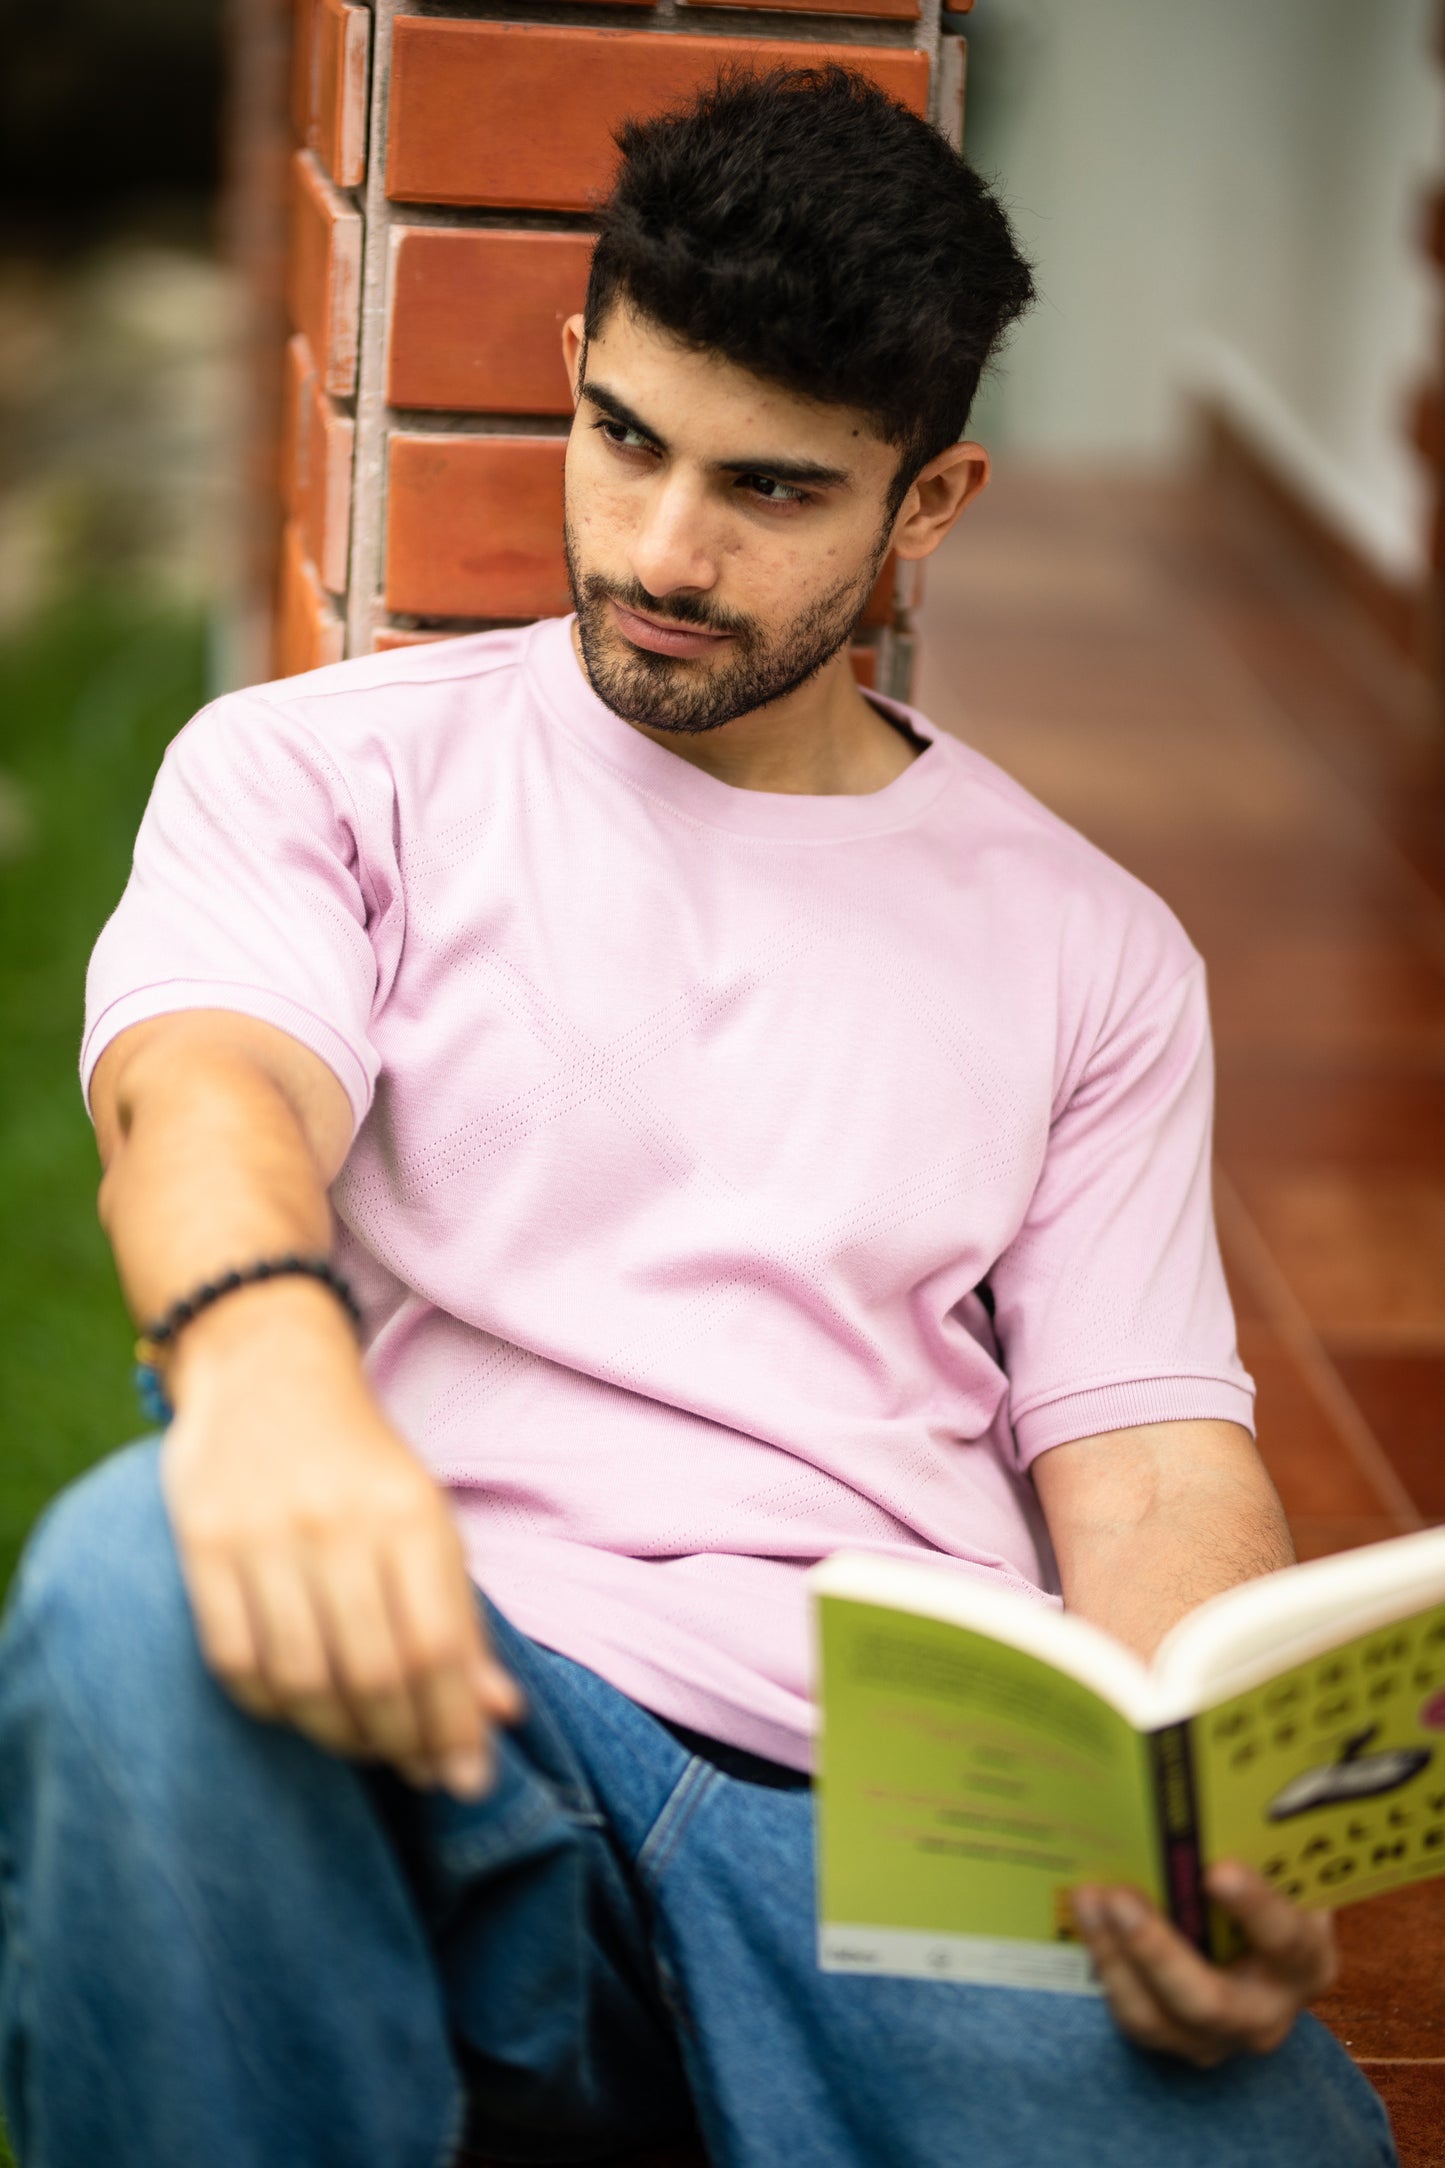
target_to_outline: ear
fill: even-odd
[[[586,359],[585,318],[579,313],[569,317],[562,327],[562,345],[564,363],[569,379],[574,407],[579,401]]]
[[[989,455],[980,444],[966,440],[954,444],[926,464],[908,490],[893,524],[891,547],[899,557],[918,560],[932,553],[947,535],[971,500],[987,485],[991,472]]]

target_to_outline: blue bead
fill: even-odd
[[[152,1365],[142,1363],[135,1366],[133,1380],[138,1399],[143,1413],[148,1420],[162,1426],[168,1425],[174,1418],[174,1411],[165,1392],[159,1373]]]

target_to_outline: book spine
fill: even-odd
[[[1162,1878],[1170,1917],[1181,1933],[1207,1955],[1211,1953],[1210,1908],[1204,1885],[1198,1823],[1197,1797],[1189,1723],[1182,1722],[1167,1726],[1148,1737],[1161,1853]]]

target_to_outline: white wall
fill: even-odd
[[[1043,300],[1019,331],[973,425],[980,436],[1025,455],[1165,463],[1185,450],[1189,387],[1211,390],[1314,503],[1385,571],[1410,576],[1424,566],[1425,480],[1403,434],[1407,392],[1431,362],[1440,311],[1438,288],[1417,244],[1422,198],[1445,164],[1445,75],[1435,57],[1436,0],[997,0],[981,0],[972,18],[967,151],[1002,187],[1023,245],[1036,262]]]

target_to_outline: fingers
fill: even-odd
[[[280,1713],[274,1697],[261,1682],[257,1645],[242,1580],[227,1557],[220,1555],[185,1561],[188,1592],[204,1661],[238,1703],[256,1718],[273,1719]]]
[[[1147,1966],[1150,1953],[1157,1959],[1161,1931],[1208,1971],[1204,1961],[1134,1892],[1075,1891],[1075,1912],[1087,1939],[1099,1981],[1120,2029],[1136,2044],[1151,2051],[1178,2055],[1202,2068],[1214,2067],[1230,2050],[1212,2034],[1202,2034],[1173,2013],[1157,1991]]]
[[[240,1571],[251,1617],[257,1657],[256,1683],[274,1705],[276,1713],[332,1752],[358,1754],[366,1751],[369,1742],[339,1690],[324,1624],[315,1601],[315,1592],[298,1560],[290,1552],[261,1551],[244,1556]]]
[[[1140,2046],[1181,2056],[1200,2067],[1211,2067],[1235,2053],[1267,2053],[1283,2042],[1308,1997],[1323,1983],[1319,1954],[1331,1947],[1328,1924],[1306,1918],[1266,1888],[1266,1895],[1285,1905],[1289,1921],[1271,1916],[1267,1924],[1276,1940],[1276,1953],[1257,1950],[1233,1966],[1221,1969],[1204,1958],[1135,1891],[1076,1891],[1076,1912],[1088,1939],[1101,1984],[1122,2029]]]
[[[491,1781],[490,1722],[517,1719],[522,1696],[484,1644],[478,1612],[451,1529],[402,1531],[379,1559],[363,1548],[337,1544],[305,1554],[299,1563],[282,1554],[259,1554],[244,1561],[244,1597],[255,1653],[253,1673],[234,1670],[226,1683],[254,1714],[282,1716],[330,1751],[389,1760],[413,1783],[444,1786],[463,1798],[479,1797]],[[233,1605],[232,1636],[241,1643]]]
[[[489,1648],[455,1528],[440,1492],[394,1433],[354,1412],[346,1425],[308,1424],[303,1451],[285,1428],[234,1428],[213,1407],[203,1423],[181,1418],[168,1434],[161,1476],[204,1658],[242,1709],[257,1717],[290,1722],[328,1751],[389,1760],[411,1781],[477,1796],[489,1781],[491,1725],[520,1719],[523,1698]]]
[[[490,1721],[512,1719],[519,1698],[483,1646],[480,1622],[460,1558],[441,1555],[429,1531],[419,1530],[400,1539],[385,1560],[386,1590],[398,1645],[412,1686],[417,1738],[412,1752],[438,1772],[441,1781],[461,1796],[478,1796],[491,1778]]]
[[[1206,1878],[1210,1894],[1242,1925],[1255,1955],[1281,1980],[1294,1982],[1305,2001],[1311,2000],[1333,1984],[1338,1968],[1333,1922],[1329,1913],[1303,1911],[1252,1870],[1235,1861],[1223,1861]]]

